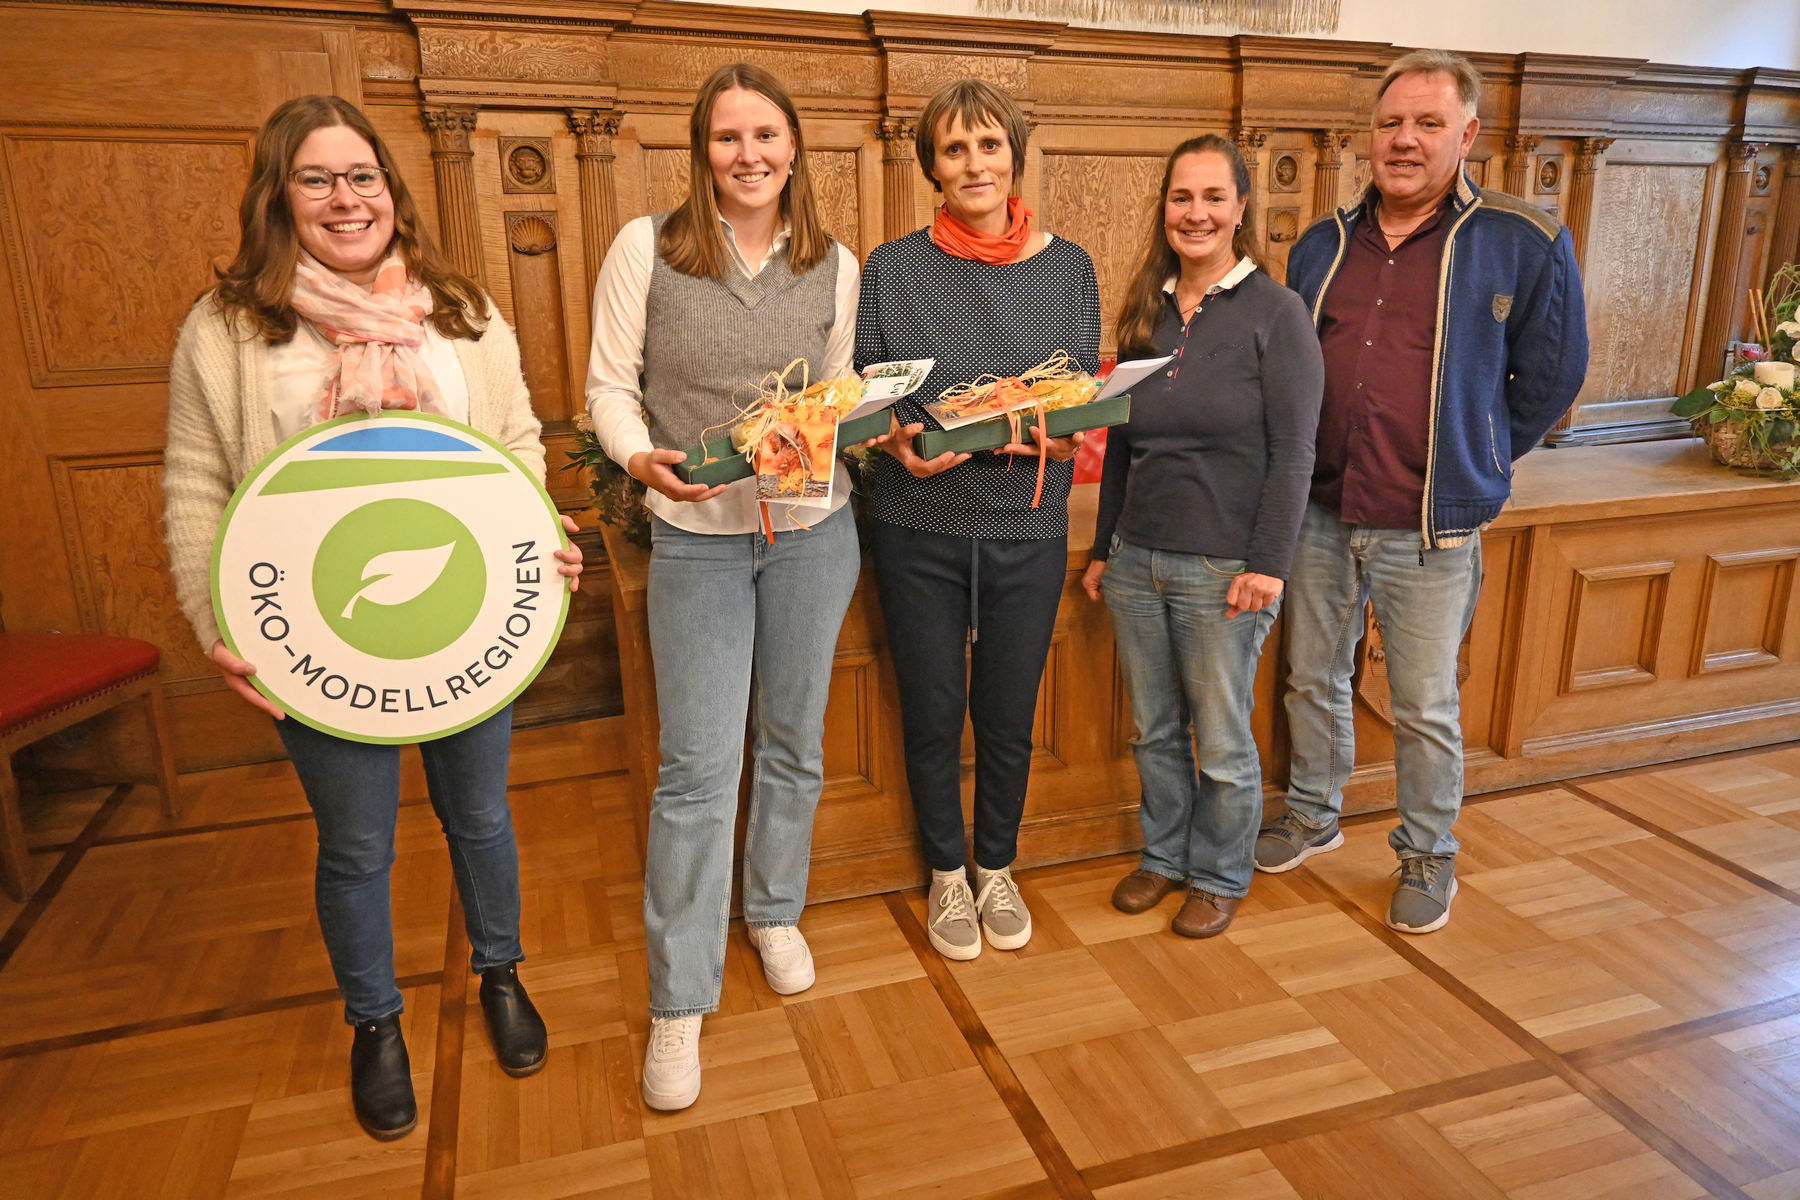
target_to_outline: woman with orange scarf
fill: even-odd
[[[1089,373],[1097,370],[1100,319],[1095,268],[1080,246],[1036,229],[1014,187],[1023,168],[1027,134],[1024,115],[1004,91],[967,78],[946,86],[926,104],[917,123],[917,159],[944,202],[932,226],[876,248],[865,266],[857,323],[856,364],[934,358],[934,370],[912,398],[900,401],[877,468],[870,514],[872,551],[901,700],[908,778],[924,854],[932,869],[927,930],[933,946],[952,959],[976,958],[984,938],[997,949],[1019,949],[1031,938],[1031,917],[1011,875],[1028,781],[1036,700],[1067,568],[1067,503],[1080,436],[922,460],[914,451],[914,435],[937,424],[919,402],[986,375],[1018,376],[1060,352]],[[968,881],[961,797],[961,738],[966,715],[975,733],[974,886]]]
[[[513,333],[486,293],[447,261],[431,242],[393,157],[364,114],[341,98],[314,95],[288,101],[273,112],[257,135],[253,169],[240,209],[240,246],[236,258],[192,310],[181,331],[171,366],[164,483],[171,572],[181,606],[227,687],[274,720],[318,825],[315,897],[320,930],[354,1033],[350,1054],[352,1108],[368,1134],[385,1141],[412,1132],[418,1117],[396,974],[389,876],[399,818],[400,746],[349,741],[291,719],[249,683],[258,666],[237,656],[221,641],[211,602],[210,561],[214,537],[235,488],[279,444],[318,423],[355,412],[420,411],[460,421],[498,441],[542,476],[544,456]],[[446,836],[496,1060],[512,1076],[532,1075],[547,1062],[546,1028],[519,979],[521,900],[517,853],[506,792],[512,717],[510,704],[487,719],[421,746],[431,802]],[[574,546],[554,553],[574,590],[582,556]]]

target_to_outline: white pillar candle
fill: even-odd
[[[1761,361],[1754,365],[1755,380],[1759,385],[1790,389],[1795,386],[1796,376],[1796,367],[1793,363],[1777,361]]]

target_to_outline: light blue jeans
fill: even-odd
[[[652,1014],[663,1018],[715,1011],[721,992],[731,892],[731,863],[747,715],[753,714],[754,765],[744,855],[742,905],[746,922],[760,926],[796,925],[804,908],[814,816],[822,785],[824,719],[838,634],[861,570],[858,540],[849,504],[809,529],[778,532],[772,545],[760,534],[712,535],[689,533],[655,518],[647,594],[648,625],[657,682],[661,762],[649,818],[644,910]]]
[[[1287,650],[1290,689],[1286,701],[1292,751],[1288,806],[1304,823],[1320,829],[1338,818],[1355,757],[1351,683],[1365,605],[1371,600],[1384,645],[1395,724],[1396,805],[1402,822],[1388,837],[1399,857],[1456,854],[1460,844],[1451,832],[1462,802],[1464,777],[1457,668],[1459,647],[1474,615],[1482,581],[1479,533],[1460,547],[1422,551],[1419,530],[1355,528],[1321,505],[1308,503],[1287,591]]]
[[[1114,537],[1102,583],[1114,626],[1118,657],[1138,732],[1132,743],[1142,789],[1140,819],[1145,841],[1140,866],[1146,871],[1191,883],[1215,896],[1244,897],[1252,878],[1254,844],[1262,814],[1262,775],[1251,723],[1258,656],[1280,605],[1226,620],[1226,597],[1233,578],[1247,568],[1244,560],[1145,549]]]

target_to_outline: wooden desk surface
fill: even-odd
[[[1491,527],[1499,529],[1800,501],[1800,483],[1717,465],[1699,438],[1640,443],[1535,450],[1517,465],[1512,499]],[[642,604],[649,553],[628,543],[609,527],[603,527],[615,577],[630,609]],[[1099,484],[1076,485],[1070,498],[1069,569],[1083,569],[1093,542]]]
[[[1799,501],[1800,482],[1787,482],[1778,477],[1720,466],[1712,461],[1704,443],[1696,439],[1534,450],[1517,465],[1512,499],[1494,523],[1495,529]]]

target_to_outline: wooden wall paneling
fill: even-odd
[[[1800,548],[1783,548],[1707,556],[1689,670],[1694,675],[1778,664],[1788,652],[1789,615],[1794,603],[1795,560],[1800,559]]]
[[[581,548],[587,565],[580,590],[572,594],[563,633],[542,671],[515,702],[514,727],[520,729],[623,714],[625,707],[620,650],[611,599],[610,566],[600,531],[589,528],[571,536],[571,541]]]
[[[415,94],[397,98],[384,95],[373,96],[364,104],[364,112],[381,137],[406,183],[418,212],[421,224],[434,239],[438,239],[441,228],[430,137],[421,121],[419,102]]]
[[[1275,280],[1285,282],[1287,257],[1293,243],[1312,220],[1311,195],[1314,185],[1316,147],[1310,134],[1300,130],[1282,130],[1271,134],[1262,152],[1262,178],[1259,184],[1264,200],[1263,208],[1256,215],[1264,268]]]
[[[1164,164],[1163,156],[1137,155],[1078,154],[1059,151],[1044,153],[1043,221],[1045,228],[1082,246],[1092,258],[1099,284],[1102,322],[1101,354],[1116,354],[1115,324],[1126,284],[1142,253],[1150,206],[1155,204]],[[1114,197],[1106,207],[1092,203],[1094,196]]]
[[[569,423],[579,405],[571,389],[558,230],[558,214],[554,211],[523,210],[504,213],[507,231],[509,277],[524,374],[536,415],[544,422]]]
[[[1576,569],[1568,615],[1560,692],[1569,692],[1655,681],[1658,677],[1667,599],[1667,578],[1676,567],[1672,559]]]
[[[1552,754],[1660,735],[1662,730],[1716,727],[1787,711],[1800,691],[1800,667],[1791,654],[1793,593],[1785,557],[1800,545],[1800,505],[1778,504],[1758,508],[1753,522],[1731,509],[1560,523],[1543,536],[1553,585],[1544,611],[1560,628],[1528,652],[1544,656],[1535,699],[1525,714],[1519,751],[1526,756]],[[1709,660],[1723,668],[1741,660],[1755,670],[1702,670]],[[1771,660],[1756,656],[1757,646],[1784,646]]]
[[[1705,165],[1611,160],[1597,177],[1585,275],[1590,347],[1589,371],[1573,412],[1575,425],[1666,419],[1669,400],[1681,392],[1683,337],[1673,334],[1674,321],[1683,320],[1695,299],[1696,248],[1704,225],[1708,169]]]
[[[128,123],[155,128],[258,125],[271,107],[292,95],[331,91],[355,101],[361,98],[354,27],[338,16],[303,17],[203,11],[163,12],[101,7],[8,4],[7,35],[0,43],[0,120],[51,122],[76,126],[112,126]]]
[[[25,334],[32,386],[37,388],[166,380],[176,330],[199,292],[212,281],[213,264],[230,260],[237,243],[236,199],[248,177],[250,142],[247,132],[193,133],[113,129],[38,131],[0,130],[4,177],[0,192],[0,230],[13,268],[14,296]]]

